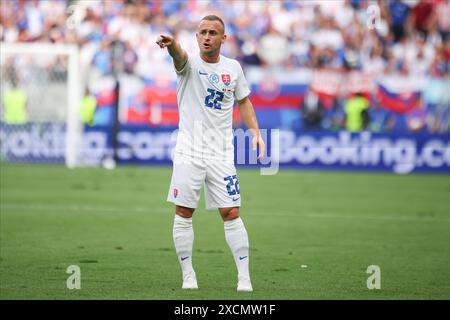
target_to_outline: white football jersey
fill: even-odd
[[[198,158],[228,161],[234,161],[234,151],[232,121],[232,117],[234,101],[238,101],[248,96],[250,91],[242,69],[238,61],[220,55],[219,63],[208,63],[202,60],[199,54],[188,56],[188,60],[182,70],[177,71],[177,95],[179,115],[179,129],[175,152]]]

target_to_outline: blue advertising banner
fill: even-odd
[[[450,173],[450,134],[376,134],[368,132],[354,133],[344,132],[304,132],[285,130],[267,130],[263,136],[267,143],[269,156],[257,164],[250,150],[249,134],[241,129],[235,129],[235,161],[238,166],[258,166],[277,168],[290,168],[324,170],[324,169],[339,170],[386,171],[402,174],[414,172],[433,172]],[[65,147],[65,127],[58,124],[42,124],[10,125],[0,124],[0,156],[2,161],[15,162],[41,162],[64,163]],[[121,127],[118,137],[118,145],[117,156],[120,164],[131,164],[150,165],[155,164],[170,165],[174,146],[176,142],[177,130],[169,129],[160,129],[130,125]],[[104,160],[112,157],[110,127],[87,127],[84,132],[81,153],[84,165],[101,165]]]
[[[280,131],[279,156],[280,167],[294,167],[316,169],[383,171],[389,171],[401,174],[416,172],[443,172],[450,173],[450,134],[445,134],[434,135],[424,134],[376,134],[368,132],[352,133],[343,131],[335,133],[325,132],[308,133],[289,131]]]
[[[65,125],[60,123],[32,123],[13,125],[0,122],[0,161],[15,162],[39,163],[43,162],[58,163],[64,163],[65,157]]]

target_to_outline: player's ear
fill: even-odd
[[[227,37],[227,36],[228,35],[224,34],[223,33],[221,43],[223,44],[225,41]]]

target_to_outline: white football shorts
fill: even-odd
[[[171,182],[167,200],[177,205],[190,208],[197,208],[200,195],[201,188],[204,184],[205,201],[207,211],[218,208],[236,207],[240,207],[241,203],[241,198],[238,180],[235,167],[233,162],[202,159],[175,153],[173,163],[173,169]]]

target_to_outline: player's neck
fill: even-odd
[[[209,63],[218,63],[220,60],[220,53],[214,54],[213,56],[209,56],[201,53],[200,56],[203,61]]]

